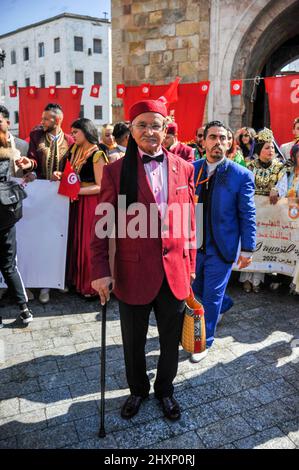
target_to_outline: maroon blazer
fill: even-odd
[[[157,296],[165,275],[172,292],[177,299],[182,300],[188,296],[190,291],[190,273],[195,271],[196,254],[195,241],[195,228],[193,166],[178,158],[164,149],[168,162],[168,205],[176,202],[180,206],[184,203],[190,204],[191,210],[190,222],[194,236],[189,238],[188,234],[184,235],[183,226],[183,218],[173,217],[171,210],[169,217],[169,236],[161,239],[161,219],[159,214],[159,229],[157,238],[141,238],[117,237],[114,267],[115,288],[114,293],[121,301],[133,305],[142,305],[150,303]],[[135,215],[127,215],[124,209],[116,209],[120,185],[120,178],[123,158],[113,163],[104,167],[100,195],[99,209],[102,203],[111,203],[116,210],[116,234],[119,227],[120,216],[124,217],[126,228]],[[97,224],[101,224],[102,215],[96,215],[94,223],[91,245],[92,280],[94,280],[111,275],[109,264],[109,245],[108,238],[100,239],[95,234]],[[155,199],[148,181],[142,161],[138,156],[138,201],[146,207],[147,233],[149,235],[150,219],[150,203],[156,207]]]
[[[192,163],[194,160],[194,149],[191,147],[187,145],[180,142],[178,142],[176,146],[171,148],[171,152],[176,155],[181,157],[182,158],[186,161]]]
[[[43,166],[42,164],[43,158],[43,152],[38,147],[40,143],[42,138],[45,134],[45,132],[41,126],[36,126],[30,133],[29,149],[28,150],[27,156],[34,161],[34,168],[36,172],[38,178],[43,178],[42,170]],[[67,134],[64,135],[68,148],[74,143],[73,137]]]

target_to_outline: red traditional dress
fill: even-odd
[[[91,234],[96,207],[99,202],[99,193],[92,195],[79,195],[78,200],[71,202],[69,226],[67,266],[67,284],[75,287],[77,292],[83,295],[95,295],[95,291],[91,287],[91,270],[90,247]],[[73,168],[79,177],[80,181],[81,187],[95,185],[94,164],[101,159],[108,163],[107,157],[103,151],[98,149],[97,144],[84,152],[82,148],[74,144],[70,150],[68,157]]]

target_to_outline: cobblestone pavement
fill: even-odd
[[[128,393],[126,386],[117,304],[114,299],[109,305],[107,327],[107,364],[106,439],[98,440],[100,398],[99,387],[99,360],[100,326],[97,302],[86,302],[74,295],[53,292],[51,304],[44,306],[33,300],[32,307],[35,314],[35,321],[28,328],[17,328],[14,321],[18,310],[8,305],[0,310],[5,326],[0,332],[0,353],[2,357],[0,373],[0,448],[188,448],[299,448],[299,360],[297,363],[293,339],[299,339],[299,297],[288,296],[286,292],[272,293],[266,290],[259,294],[245,294],[236,286],[229,289],[235,301],[234,307],[226,314],[218,328],[217,339],[207,358],[198,364],[191,364],[186,353],[181,350],[175,395],[182,407],[183,413],[180,421],[173,423],[166,420],[152,394],[149,400],[142,404],[139,414],[129,421],[121,420],[119,413],[120,407]],[[154,377],[158,351],[158,342],[154,319],[152,316],[147,347],[147,361],[150,378]]]

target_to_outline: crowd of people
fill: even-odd
[[[58,104],[48,103],[41,117],[41,124],[30,132],[29,144],[13,136],[9,130],[10,123],[8,110],[0,105],[0,185],[12,176],[23,177],[27,183],[37,178],[54,181],[60,181],[67,159],[81,181],[78,199],[71,202],[70,209],[66,271],[66,287],[63,292],[73,289],[87,300],[100,297],[102,304],[109,299],[112,286],[119,303],[127,376],[131,394],[122,409],[122,417],[129,418],[138,412],[142,400],[148,396],[149,382],[145,370],[144,349],[150,309],[154,308],[157,320],[161,349],[155,388],[156,397],[161,401],[165,417],[177,420],[180,416],[179,405],[173,397],[173,381],[177,371],[179,342],[184,308],[184,298],[188,297],[191,282],[195,295],[204,303],[208,345],[205,352],[191,355],[191,362],[202,360],[213,344],[216,328],[223,314],[233,304],[225,292],[235,260],[240,270],[250,265],[255,247],[256,227],[254,194],[268,196],[270,204],[276,204],[280,197],[299,197],[299,118],[295,119],[293,126],[294,140],[279,147],[271,130],[266,128],[257,132],[249,127],[243,127],[235,132],[219,121],[213,121],[197,128],[194,141],[184,143],[179,141],[179,125],[168,116],[166,106],[157,100],[145,100],[131,107],[129,121],[103,125],[100,135],[92,120],[84,118],[77,119],[72,123],[70,136],[63,131],[63,110]],[[196,250],[193,244],[187,251],[184,239],[174,242],[171,238],[145,241],[116,238],[116,256],[113,264],[107,240],[99,239],[95,236],[96,210],[98,203],[109,202],[115,206],[118,194],[126,195],[128,205],[140,201],[157,204],[161,219],[164,219],[164,205],[172,200],[179,203],[203,204],[203,238],[201,246]],[[24,288],[16,263],[16,238],[14,225],[0,231],[0,269],[21,310],[20,319],[25,325],[34,319],[27,300],[35,298],[32,291]],[[264,273],[242,271],[240,277],[244,291],[258,293],[264,278]],[[46,285],[39,293],[40,303],[50,302],[50,290]],[[279,287],[281,279],[278,275],[271,284],[272,290]],[[191,224],[195,224],[194,213],[191,218]],[[135,288],[138,283],[142,285],[142,289]]]
[[[103,125],[99,136],[95,125],[88,119],[78,119],[73,123],[70,136],[62,131],[63,111],[59,105],[50,103],[45,108],[41,118],[41,124],[31,131],[29,143],[12,135],[9,131],[9,112],[4,106],[0,106],[0,153],[10,149],[11,172],[12,176],[19,177],[25,176],[28,181],[34,177],[51,180],[60,180],[67,157],[70,161],[72,166],[80,178],[81,186],[78,201],[71,204],[69,230],[72,235],[68,242],[67,258],[66,287],[62,292],[67,292],[70,287],[75,287],[76,291],[87,299],[96,297],[90,281],[90,257],[89,252],[90,236],[89,231],[100,191],[103,166],[114,162],[125,155],[131,130],[129,121]],[[272,132],[266,128],[258,132],[248,126],[234,131],[227,127],[228,143],[226,158],[253,171],[255,182],[255,194],[269,196],[270,204],[275,204],[279,198],[290,195],[299,196],[299,117],[293,123],[294,140],[278,147]],[[194,140],[184,143],[179,141],[178,136],[179,132],[178,125],[171,117],[166,117],[167,128],[163,146],[179,157],[190,163],[206,157],[206,151],[204,145],[204,125],[196,129]],[[253,272],[242,272],[240,278],[244,291],[258,293],[265,276],[261,273]],[[41,303],[48,303],[50,299],[50,289],[46,287],[40,290],[39,299]],[[276,290],[281,284],[282,276],[278,276],[269,286]],[[26,289],[28,300],[35,299],[31,290]],[[294,287],[291,283],[290,291],[294,294]]]

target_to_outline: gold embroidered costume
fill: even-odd
[[[42,173],[45,179],[50,179],[54,171],[61,171],[61,162],[66,153],[68,149],[68,143],[62,130],[55,140],[47,133],[44,135],[38,145],[38,149],[42,154]]]

